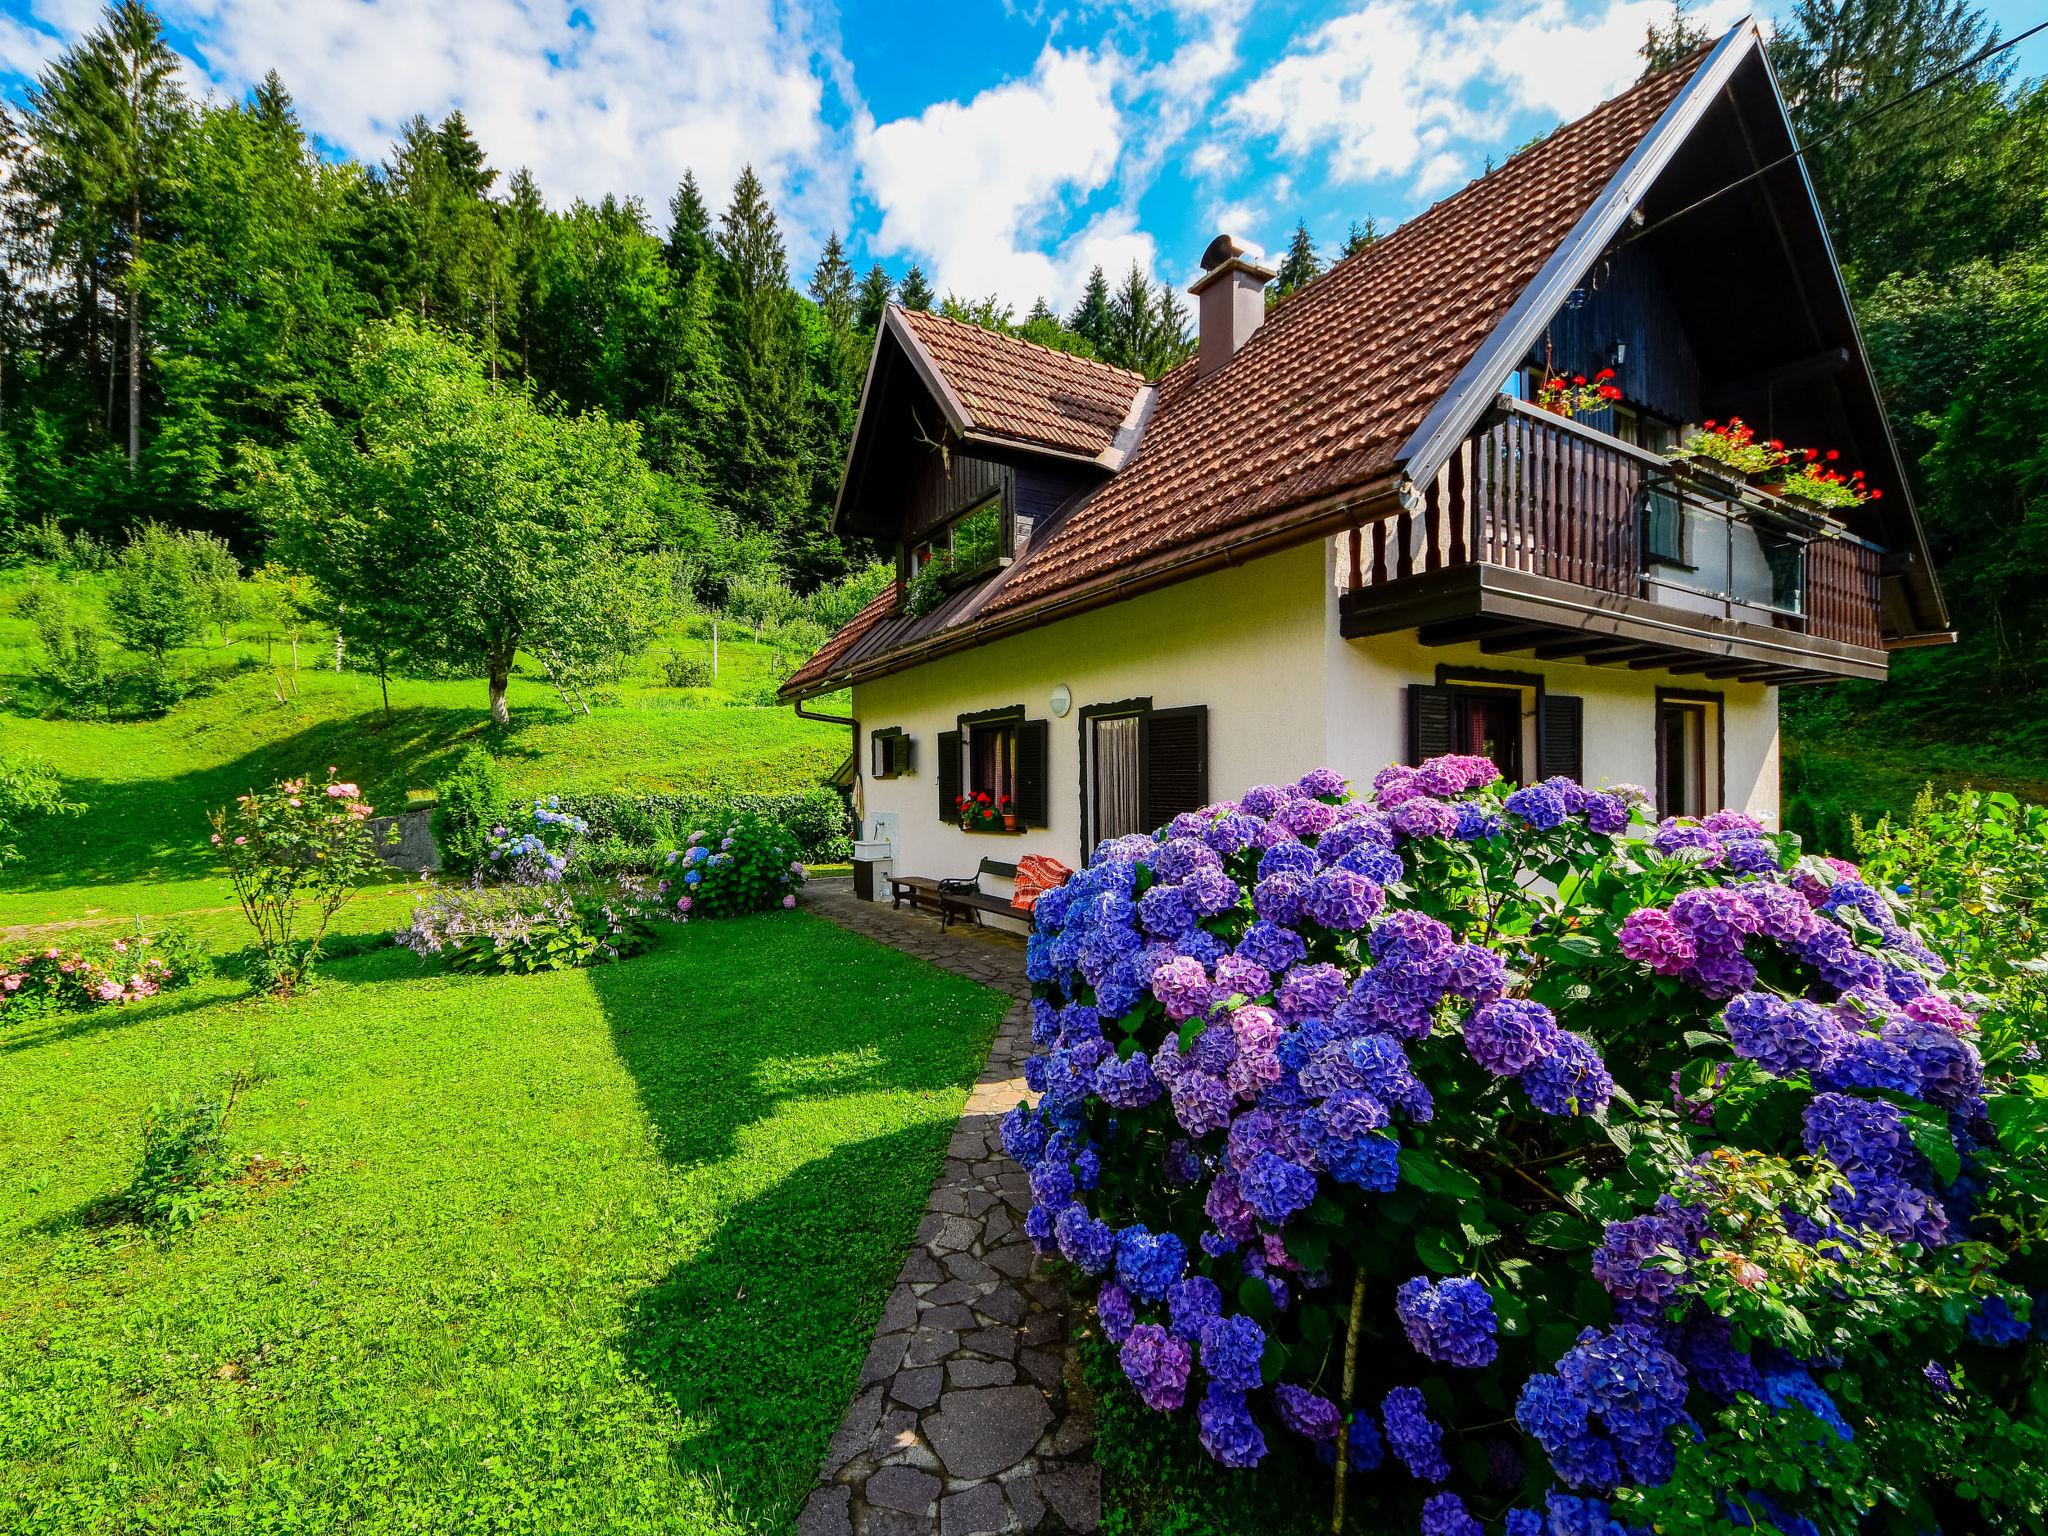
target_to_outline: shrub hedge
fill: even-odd
[[[562,796],[561,807],[589,822],[591,841],[640,849],[681,848],[690,831],[724,823],[745,814],[772,822],[796,841],[796,856],[807,863],[839,863],[851,858],[852,823],[842,796],[827,787],[820,786],[794,791],[724,795],[605,792]]]

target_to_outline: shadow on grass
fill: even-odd
[[[97,883],[202,878],[218,867],[208,840],[207,814],[242,793],[300,773],[322,774],[330,763],[362,784],[367,798],[384,810],[403,809],[405,790],[429,785],[446,776],[464,748],[482,740],[500,757],[519,757],[518,722],[503,730],[479,728],[479,711],[446,707],[415,706],[396,710],[388,725],[377,710],[320,721],[223,763],[161,778],[124,780],[66,777],[66,794],[89,807],[85,816],[44,822],[23,840],[21,861],[8,869],[9,886],[24,893],[76,889]]]
[[[704,1243],[632,1303],[623,1347],[631,1365],[675,1407],[689,1434],[675,1454],[679,1469],[722,1489],[745,1527],[787,1529],[856,1383],[875,1318],[915,1230],[954,1121],[944,1110],[920,1116],[919,1098],[955,1094],[974,1079],[1006,1001],[814,917],[774,915],[676,929],[652,955],[588,973],[665,1160],[700,1173],[749,1154],[742,1133],[784,1105],[859,1094],[898,1093],[885,1118],[841,1136],[811,1113],[799,1117],[820,1148],[764,1191],[729,1207]]]
[[[674,1457],[680,1470],[722,1489],[738,1525],[751,1530],[788,1530],[853,1390],[876,1316],[914,1232],[949,1126],[919,1126],[837,1147],[731,1211],[705,1246],[636,1298],[628,1311],[623,1349],[629,1363],[672,1404],[686,1429]]]

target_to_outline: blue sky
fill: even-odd
[[[1161,0],[1120,7],[1037,0],[158,0],[195,90],[235,96],[276,66],[326,149],[380,159],[405,115],[464,109],[496,166],[530,165],[553,204],[612,191],[639,195],[658,213],[686,165],[717,202],[747,160],[766,177],[783,216],[795,264],[806,268],[828,230],[841,231],[858,263],[922,264],[942,289],[1026,305],[1041,292],[1066,307],[1095,262],[1119,273],[1135,259],[1156,276],[1184,282],[1219,228],[1277,250],[1299,217],[1327,250],[1356,218],[1391,226],[1480,172],[1485,162],[1623,87],[1637,72],[1633,49],[1666,0]],[[0,0],[0,88],[15,94],[46,58],[94,22],[93,0]],[[2048,15],[2042,0],[1994,0],[1986,9],[2008,35]],[[1698,0],[1694,12],[1719,28],[1744,15],[1742,0]],[[2020,51],[2023,73],[2048,73],[2048,33]]]

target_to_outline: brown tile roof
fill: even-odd
[[[1271,513],[1375,480],[1398,467],[1395,455],[1664,110],[1692,71],[1669,71],[1626,92],[1335,266],[1278,308],[1228,364],[1202,379],[1188,363],[1166,378],[1138,451],[1111,481],[1073,513],[990,605],[991,614],[1030,604],[1116,568],[1240,527]]]
[[[1399,451],[1693,75],[1697,60],[1632,87],[1331,269],[1275,310],[1229,364],[1200,379],[1191,361],[1164,378],[1137,450],[1105,485],[1067,512],[973,602],[947,606],[945,621],[981,624],[1051,603],[1109,574],[1137,576],[1198,546],[1229,547],[1291,509],[1380,483],[1399,467]],[[915,315],[918,337],[945,336],[953,348],[934,354],[964,397],[1037,396],[990,370],[1022,343],[930,316]],[[882,627],[866,612],[791,683],[830,676],[847,659],[864,667],[896,650],[921,649],[933,626],[896,617]]]
[[[897,311],[969,414],[970,430],[1093,456],[1108,448],[1145,382],[1140,374],[1099,361],[1079,357],[929,312]]]
[[[792,696],[830,675],[843,657],[847,656],[876,625],[896,610],[902,594],[901,582],[892,582],[830,639],[782,685],[781,692]]]

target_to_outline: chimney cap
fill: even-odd
[[[1187,291],[1197,294],[1228,272],[1243,271],[1260,283],[1270,282],[1278,273],[1265,264],[1261,253],[1234,235],[1223,233],[1216,236],[1205,249],[1200,262],[1204,274]]]

